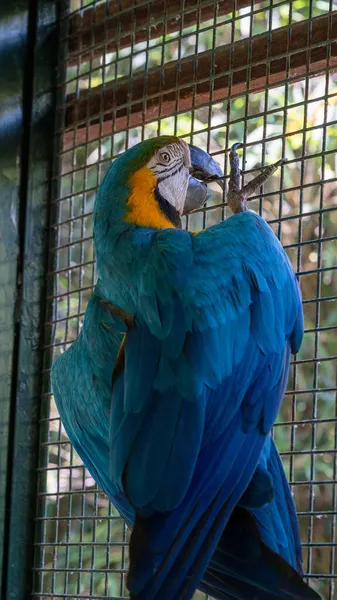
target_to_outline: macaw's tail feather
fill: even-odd
[[[257,477],[252,479],[250,493],[239,496],[235,493],[226,498],[224,483],[210,503],[206,482],[204,493],[192,509],[187,503],[184,512],[180,508],[170,517],[158,514],[147,517],[136,517],[131,539],[128,584],[132,600],[191,600],[196,586],[217,600],[319,600],[320,596],[303,581],[301,569],[301,553],[296,515],[290,491],[275,444],[272,439],[264,446],[256,472]],[[259,508],[248,508],[241,505],[242,497],[246,504],[256,504],[256,498],[265,496],[270,499],[270,478],[275,492],[271,501]],[[180,529],[173,543],[168,549],[164,542],[169,533],[170,527],[174,528],[180,515]],[[244,444],[242,450],[251,456],[248,462],[256,460],[256,454],[261,452],[259,442],[249,448]],[[236,484],[236,492],[242,489],[240,483],[247,482],[247,473],[242,472]],[[157,533],[162,532],[163,538],[158,540]],[[210,445],[210,453],[206,458],[212,462]],[[264,468],[267,476],[262,475]]]
[[[215,552],[204,575],[200,588],[217,600],[229,599],[236,600],[319,600],[320,596],[304,582],[301,575],[285,560],[278,554],[272,550],[262,541],[256,520],[250,511],[240,507],[236,507],[232,514]]]
[[[199,458],[197,469],[210,475],[203,479],[203,485],[192,485],[183,502],[174,510],[169,513],[155,513],[149,516],[136,516],[130,543],[130,564],[127,582],[131,597],[135,600],[190,600],[202,577],[231,514],[244,491],[258,462],[264,443],[264,437],[253,434],[242,435],[243,440],[236,446],[239,464],[244,465],[239,472],[234,463],[227,471],[222,465],[221,456],[225,453],[226,441],[218,441],[205,447]],[[194,475],[198,483],[199,472]],[[233,491],[229,496],[228,487]]]
[[[302,555],[299,530],[295,507],[279,454],[272,437],[270,443],[265,446],[257,472],[256,487],[261,494],[270,487],[265,477],[265,486],[261,486],[262,479],[259,470],[263,467],[271,479],[274,491],[272,500],[259,508],[243,506],[242,500],[250,499],[246,491],[231,516],[212,557],[199,587],[214,598],[220,600],[319,600],[320,596],[315,591],[305,584],[302,578]],[[253,482],[254,476],[250,486],[251,490],[250,498],[255,498]]]
[[[284,559],[303,576],[302,559],[302,551],[299,527],[296,510],[291,492],[278,451],[272,438],[270,438],[270,449],[266,464],[267,470],[271,477],[274,491],[272,501],[263,507],[252,511],[258,526],[262,541],[270,548]]]

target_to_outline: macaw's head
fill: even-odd
[[[104,215],[112,223],[118,221],[133,225],[156,228],[173,227],[180,227],[180,216],[204,205],[207,197],[207,182],[223,177],[220,167],[207,153],[174,136],[162,136],[144,141],[128,150],[116,159],[109,169],[98,191],[95,208],[95,220]],[[222,179],[218,182],[222,185]]]

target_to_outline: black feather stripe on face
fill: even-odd
[[[160,193],[157,185],[155,191],[155,196],[159,206],[164,215],[169,219],[174,226],[181,229],[182,227],[180,216],[178,212],[173,205],[168,202]]]
[[[163,176],[158,177],[157,182],[160,183],[165,180],[175,175],[180,172],[183,168],[183,163],[179,166],[173,167],[173,168],[169,170],[169,169],[166,170],[166,174]]]

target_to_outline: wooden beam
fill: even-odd
[[[202,23],[213,18],[215,13],[219,16],[229,15],[233,9],[233,0],[203,0],[197,5],[196,0],[185,0],[183,14],[181,14],[181,0],[158,0],[137,6],[133,0],[123,0],[122,11],[118,0],[112,0],[107,4],[102,4],[95,8],[90,8],[74,14],[70,19],[68,46],[68,64],[70,65],[89,60],[106,52],[113,52],[119,49],[150,39],[158,38],[165,34],[170,34],[191,26],[198,22]],[[237,0],[237,9],[252,5],[250,0]]]
[[[195,57],[188,57],[178,62],[169,62],[161,68],[155,68],[146,73],[135,74],[132,79],[124,78],[103,87],[102,86],[81,92],[79,97],[71,93],[67,98],[64,144],[68,146],[135,126],[165,116],[173,115],[177,110],[186,110],[206,104],[212,100],[221,101],[232,95],[261,90],[266,86],[280,84],[290,78],[300,78],[310,72],[321,73],[328,67],[332,69],[337,69],[337,11],[327,15],[298,23],[289,28],[284,28],[259,36],[216,48],[214,52],[206,51]]]

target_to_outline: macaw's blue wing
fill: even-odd
[[[290,351],[296,352],[302,339],[303,327],[300,295],[295,275],[279,242],[265,222],[252,212],[238,215],[195,236],[180,230],[162,230],[143,240],[144,254],[141,261],[132,267],[139,272],[138,301],[134,328],[127,333],[124,348],[124,366],[114,383],[110,430],[110,475],[116,489],[125,494],[136,515],[131,540],[128,585],[132,598],[139,600],[189,600],[198,584],[241,496],[243,505],[255,508],[270,501],[270,478],[262,465],[248,490],[249,485],[260,461],[283,396],[288,376]],[[312,598],[316,595],[297,595],[298,589],[289,576],[289,596],[278,595],[278,580],[274,594],[279,598]],[[259,524],[261,535],[273,522],[262,514]]]
[[[73,446],[94,479],[109,497],[129,525],[133,524],[134,512],[127,499],[116,487],[109,474],[109,428],[112,387],[112,377],[119,351],[126,329],[124,322],[109,311],[99,294],[99,285],[89,302],[86,310],[83,328],[77,339],[66,352],[60,355],[53,365],[51,375],[52,387],[56,404],[64,427]]]

